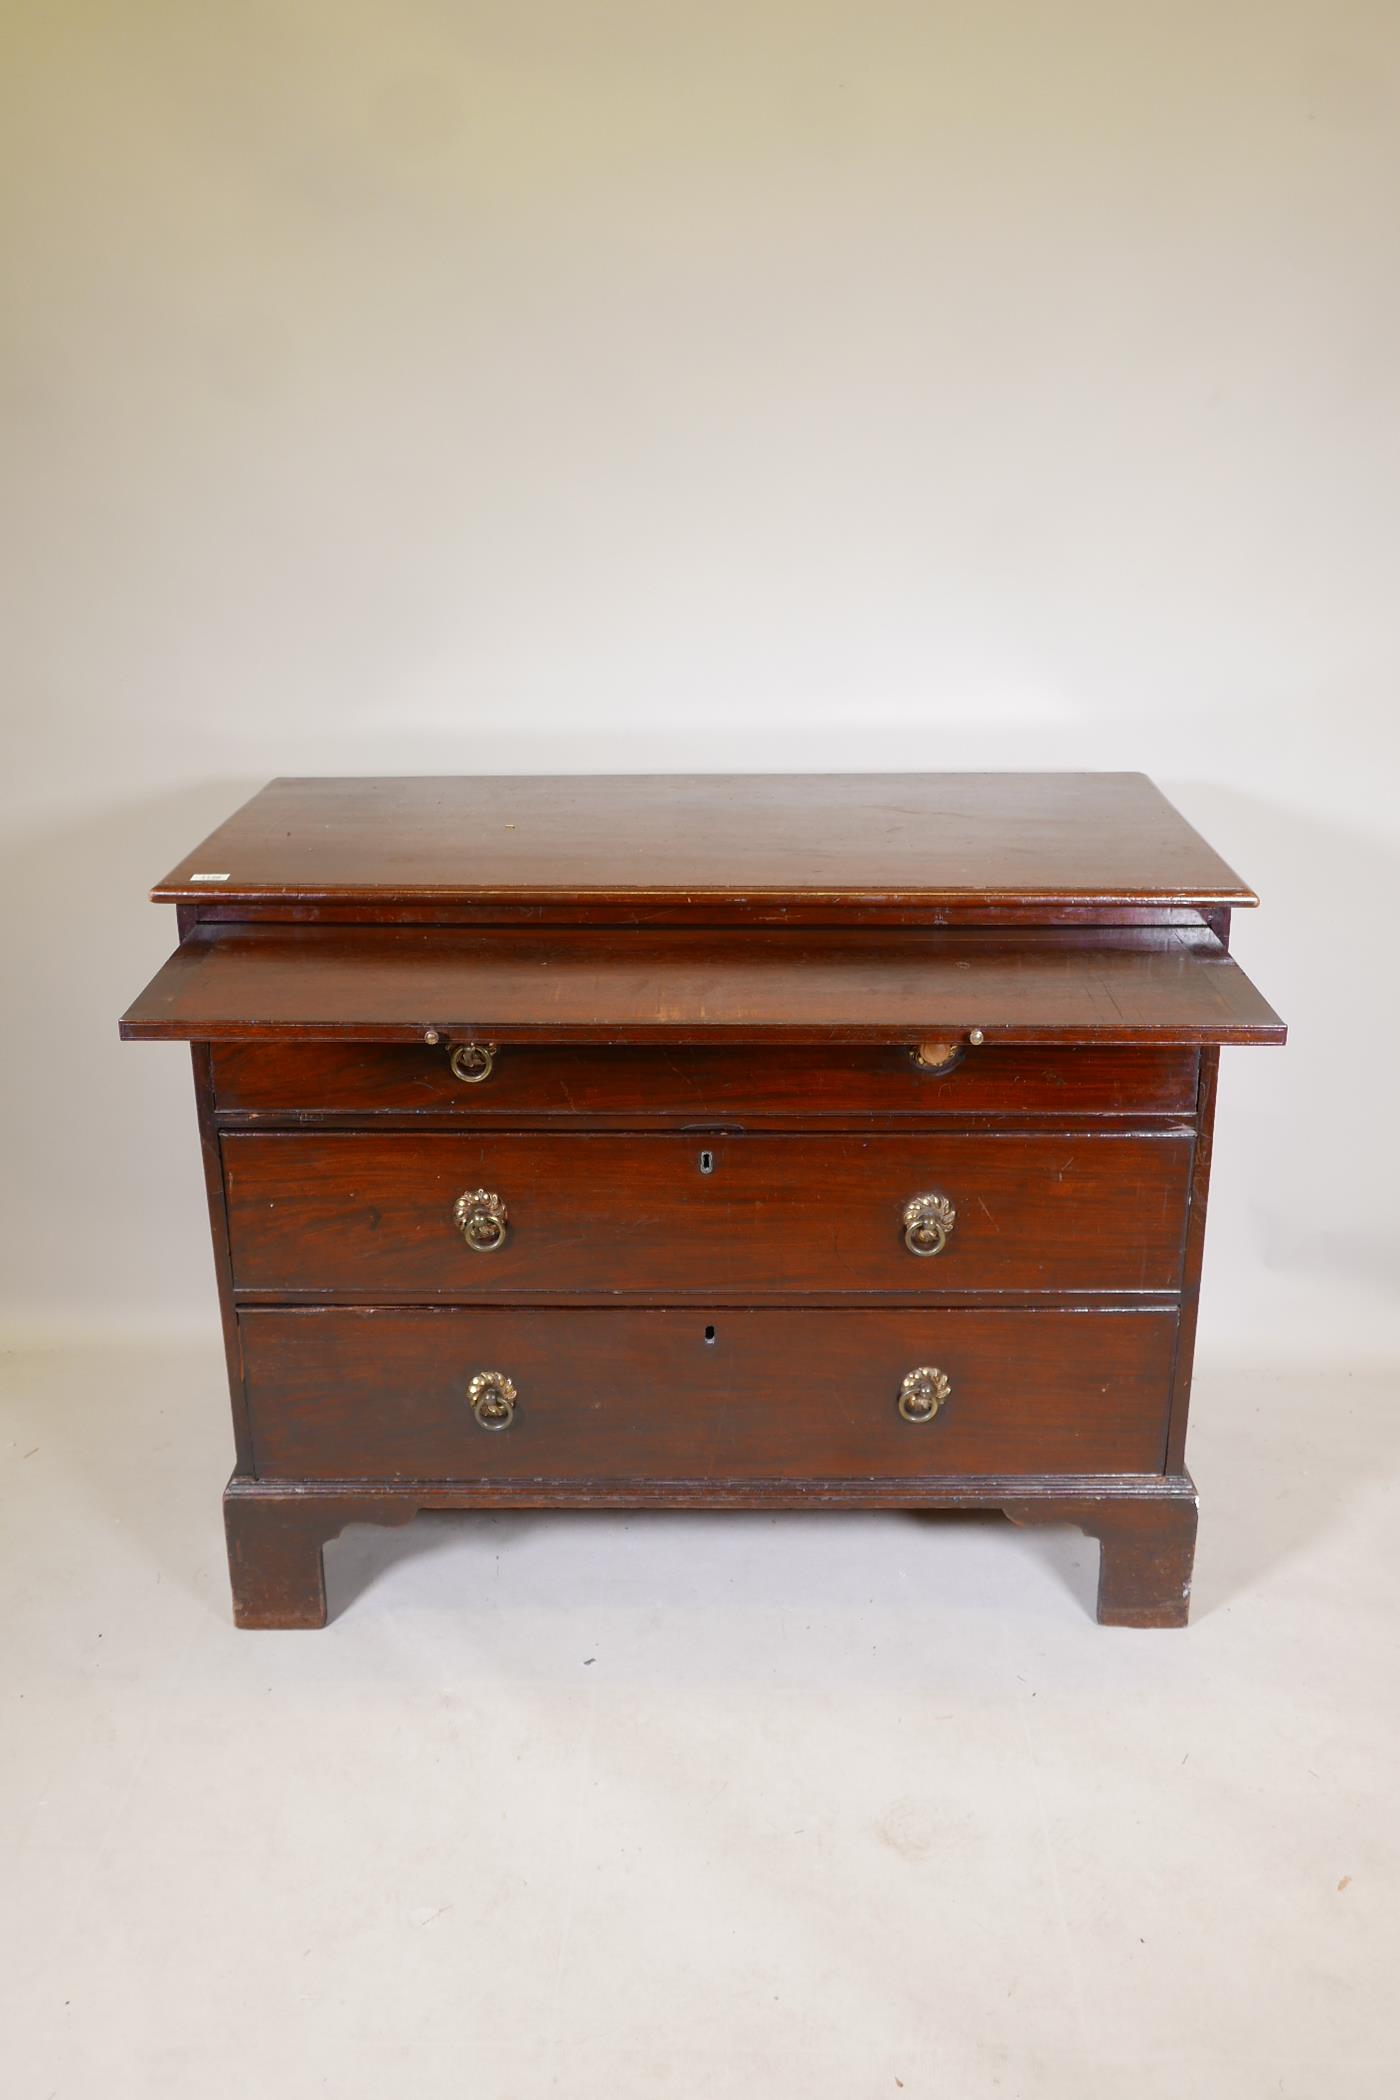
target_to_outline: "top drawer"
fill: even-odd
[[[1027,1117],[1113,1114],[1147,1116],[1190,1114],[1195,1109],[1198,1053],[1186,1048],[1044,1048],[980,1045],[943,1071],[921,1068],[911,1051],[895,1047],[679,1048],[508,1046],[497,1051],[483,1080],[457,1078],[448,1046],[310,1043],[213,1045],[216,1108],[226,1120],[246,1124],[313,1117],[353,1123],[393,1116],[438,1116],[476,1124],[569,1119],[628,1125],[655,1120],[695,1125],[864,1116],[934,1117],[991,1114]]]

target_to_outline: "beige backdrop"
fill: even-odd
[[[173,916],[143,903],[144,887],[250,788],[275,771],[1101,766],[1148,769],[1266,896],[1236,948],[1295,1027],[1290,1051],[1227,1053],[1206,1340],[1367,1347],[1397,1275],[1393,1059],[1400,333],[1400,13],[1391,0],[1023,0],[448,5],[448,0],[46,5],[10,7],[0,132],[6,226],[6,700],[4,1317],[12,1334],[209,1326],[213,1298],[184,1051],[117,1045],[115,1016],[172,944]]]

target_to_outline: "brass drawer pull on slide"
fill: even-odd
[[[931,1257],[942,1253],[955,1224],[956,1212],[948,1197],[938,1192],[927,1192],[912,1198],[903,1209],[904,1240],[909,1252],[919,1257]]]
[[[468,1387],[468,1399],[478,1425],[487,1431],[502,1431],[510,1427],[514,1419],[518,1391],[508,1376],[496,1371],[481,1371],[473,1376]]]
[[[951,1396],[951,1383],[946,1374],[938,1367],[922,1366],[908,1372],[901,1382],[897,1405],[903,1419],[913,1424],[930,1423]]]
[[[507,1238],[508,1211],[498,1194],[480,1189],[461,1194],[454,1206],[454,1219],[469,1248],[477,1252],[497,1251]]]
[[[450,1054],[449,1065],[452,1076],[462,1083],[479,1084],[490,1078],[498,1048],[494,1043],[469,1042],[455,1047]]]
[[[910,1054],[915,1066],[923,1072],[934,1075],[948,1075],[961,1063],[965,1053],[965,1047],[958,1042],[947,1040],[927,1040],[914,1045]]]

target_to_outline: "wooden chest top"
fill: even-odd
[[[268,784],[155,887],[156,901],[507,904],[517,906],[656,905],[818,908],[827,923],[874,905],[935,910],[941,906],[1254,905],[1255,895],[1143,775],[1130,773],[356,778],[278,779]]]

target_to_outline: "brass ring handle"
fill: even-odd
[[[908,1372],[901,1382],[897,1404],[899,1413],[904,1420],[916,1425],[932,1421],[951,1395],[951,1382],[945,1373],[937,1367],[922,1366]]]
[[[931,1257],[942,1253],[955,1224],[956,1212],[948,1197],[938,1192],[928,1192],[912,1198],[903,1208],[904,1239],[908,1251],[919,1257]]]
[[[491,1043],[468,1042],[457,1046],[452,1050],[449,1060],[449,1067],[453,1076],[462,1083],[479,1084],[491,1076],[498,1047]]]
[[[496,1193],[478,1189],[461,1194],[454,1206],[454,1219],[470,1250],[480,1252],[497,1251],[507,1238],[508,1214],[505,1204]]]
[[[474,1375],[468,1384],[468,1399],[477,1424],[487,1431],[504,1431],[513,1423],[518,1395],[516,1387],[507,1375],[496,1371],[481,1371]]]

